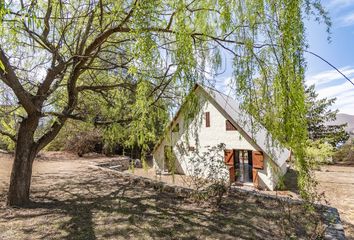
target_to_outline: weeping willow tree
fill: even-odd
[[[32,165],[36,154],[54,139],[67,120],[84,118],[78,108],[80,102],[84,102],[88,92],[99,94],[106,91],[117,90],[116,98],[122,97],[126,91],[134,91],[135,101],[129,108],[130,113],[131,141],[136,141],[147,150],[145,143],[156,138],[151,130],[157,115],[164,114],[161,99],[172,101],[177,97],[182,97],[197,83],[209,84],[205,75],[216,73],[222,64],[221,55],[226,52],[233,57],[234,84],[246,108],[263,118],[264,123],[273,134],[294,150],[300,171],[300,185],[303,190],[308,189],[308,171],[304,156],[303,145],[307,135],[304,125],[305,108],[303,83],[305,63],[303,53],[306,43],[304,36],[303,18],[307,16],[323,17],[328,21],[318,0],[248,0],[242,1],[208,0],[88,0],[67,1],[57,0],[17,1],[5,0],[1,6],[0,59],[1,63],[0,78],[3,83],[2,87],[12,94],[12,104],[20,107],[24,111],[15,135],[2,131],[4,135],[15,141],[16,145],[7,203],[20,206],[29,202]],[[37,130],[44,121],[46,129]],[[126,116],[120,115],[123,122]]]

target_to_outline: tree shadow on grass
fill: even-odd
[[[147,239],[203,239],[207,238],[218,239],[232,239],[236,238],[245,239],[277,239],[282,238],[289,232],[296,234],[306,234],[306,226],[299,226],[300,231],[289,227],[285,232],[281,225],[287,226],[282,209],[277,201],[262,200],[241,194],[230,196],[225,199],[221,208],[212,208],[206,204],[202,205],[193,203],[188,199],[177,196],[171,193],[158,192],[152,189],[137,185],[118,177],[100,171],[100,174],[91,174],[68,180],[67,182],[51,185],[46,189],[34,187],[32,202],[29,207],[29,211],[34,209],[38,215],[33,214],[23,215],[20,211],[7,220],[17,220],[24,218],[46,217],[50,225],[54,215],[65,216],[58,224],[52,224],[52,235],[48,237],[48,232],[41,233],[38,229],[32,229],[37,235],[39,239],[56,239],[58,231],[65,232],[65,239]],[[301,215],[301,212],[298,208],[296,214]]]

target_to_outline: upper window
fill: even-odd
[[[210,112],[205,112],[206,127],[210,127]]]
[[[226,120],[226,130],[229,131],[237,131],[237,128],[228,120]]]

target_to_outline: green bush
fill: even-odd
[[[306,150],[307,157],[310,162],[314,165],[322,164],[326,164],[333,163],[333,161],[332,157],[334,153],[334,149],[330,143],[324,142],[321,140],[313,141],[309,140],[308,143]]]
[[[345,144],[338,149],[333,156],[333,160],[336,162],[349,163],[353,163],[354,165],[354,140],[353,140],[349,143]]]
[[[62,151],[67,150],[68,142],[73,142],[72,140],[84,132],[89,132],[94,130],[94,126],[92,124],[79,121],[72,120],[68,120],[64,126],[56,137],[46,148],[47,151]]]
[[[1,130],[10,134],[14,136],[16,135],[16,130],[18,127],[18,115],[20,115],[23,113],[22,109],[13,109],[16,107],[10,106],[4,106],[0,107],[0,128]],[[15,142],[12,140],[7,136],[0,134],[0,149],[2,149],[8,151],[14,151],[15,147]]]

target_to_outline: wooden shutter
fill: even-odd
[[[237,130],[235,126],[228,120],[226,120],[226,130],[229,131],[236,131]]]
[[[206,123],[206,127],[210,127],[210,112],[206,112],[205,115]]]
[[[224,159],[226,165],[227,165],[229,172],[229,177],[230,183],[235,182],[236,178],[235,174],[234,159],[234,151],[232,150],[225,150],[224,155],[225,156]]]
[[[234,151],[232,150],[225,150],[224,155],[225,156],[224,160],[226,165],[232,165],[233,167],[234,163]]]
[[[263,153],[260,151],[253,151],[252,154],[252,160],[253,168],[258,169],[263,169],[264,167],[264,160]]]

